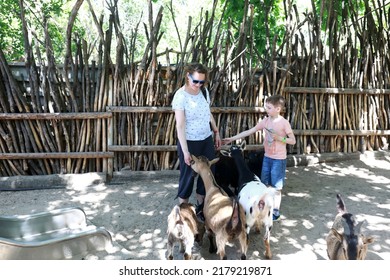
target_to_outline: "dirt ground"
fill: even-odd
[[[367,152],[355,158],[338,158],[313,165],[320,157],[305,159],[307,165],[287,167],[286,184],[283,190],[281,213],[283,218],[274,224],[272,231],[271,246],[274,260],[327,260],[325,239],[336,213],[336,194],[340,193],[343,197],[348,210],[356,216],[358,220],[365,220],[363,232],[374,237],[376,241],[370,245],[367,259],[382,260],[390,260],[390,152]],[[158,260],[166,258],[166,224],[167,217],[172,208],[178,201],[173,199],[177,194],[178,171],[139,172],[123,171],[115,174],[111,183],[104,183],[97,173],[65,176],[66,186],[60,185],[56,186],[56,181],[52,181],[51,189],[45,189],[14,191],[0,191],[0,215],[23,215],[73,206],[81,207],[86,213],[90,223],[107,229],[111,233],[113,240],[120,250],[123,258],[141,260]],[[247,255],[248,259],[264,259],[264,248],[261,235],[251,232],[249,249]],[[196,246],[193,250],[195,259],[218,259],[218,255],[209,255],[208,250],[208,240],[205,236],[203,247]],[[228,259],[239,259],[237,247],[233,244],[227,248]],[[4,178],[0,178],[0,190],[7,182]],[[175,247],[175,259],[183,258]],[[46,184],[44,176],[37,182],[42,182],[42,186]],[[21,187],[24,182],[17,182]]]

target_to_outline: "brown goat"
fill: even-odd
[[[343,200],[339,194],[337,194],[337,207],[338,211],[331,229],[326,239],[327,245],[327,253],[330,260],[364,260],[366,257],[368,245],[374,241],[373,237],[367,237],[360,233],[361,227],[364,221],[357,223],[351,213],[348,213]]]
[[[247,237],[245,229],[245,214],[242,208],[236,199],[230,198],[216,183],[213,175],[210,166],[218,161],[219,157],[210,161],[204,156],[197,157],[192,155],[191,167],[196,173],[200,175],[204,183],[206,192],[203,211],[205,218],[205,226],[208,231],[210,243],[209,253],[217,252],[221,259],[227,259],[225,252],[225,247],[227,242],[231,242],[237,239],[239,240],[241,252],[241,259],[246,259],[246,254],[248,246],[247,241]]]
[[[204,224],[199,222],[196,216],[195,212],[195,208],[192,204],[188,203],[181,203],[179,206],[177,205],[173,208],[167,219],[168,223],[167,233],[168,235],[167,252],[169,261],[173,259],[173,248],[175,243],[180,243],[180,252],[184,254],[184,260],[190,260],[192,256],[192,248],[194,244],[194,241],[196,241],[201,245],[203,237],[205,231]]]

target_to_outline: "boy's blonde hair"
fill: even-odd
[[[283,109],[285,106],[285,98],[281,95],[271,95],[273,96],[269,96],[266,100],[266,103],[269,103],[276,107],[281,107]]]

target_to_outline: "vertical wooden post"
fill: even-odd
[[[111,112],[111,118],[108,118],[107,121],[107,150],[113,145],[113,134],[114,128],[113,130],[114,124],[114,115],[109,107],[113,105],[113,90],[111,86],[112,82],[109,82],[108,99],[108,105],[106,108],[106,112]],[[106,175],[106,182],[112,181],[111,180],[113,176],[113,159],[112,157],[105,159],[106,165],[106,171],[105,169]],[[110,80],[114,77],[110,76]]]

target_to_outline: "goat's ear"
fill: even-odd
[[[210,166],[214,164],[219,161],[219,157],[216,158],[210,161]]]
[[[363,239],[363,243],[366,244],[370,244],[374,242],[375,240],[373,237],[369,236],[368,237],[364,237]]]
[[[336,237],[341,243],[343,239],[343,235],[339,233],[336,229],[332,228],[331,230],[335,237]]]
[[[225,156],[230,157],[230,153],[228,151],[224,150],[220,150],[220,153]]]

